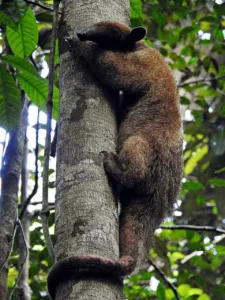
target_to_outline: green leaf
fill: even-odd
[[[211,51],[214,52],[216,52],[220,54],[224,54],[225,53],[225,49],[224,44],[220,43],[221,44],[217,43],[219,44],[214,45]]]
[[[186,230],[186,235],[189,241],[191,241],[194,236],[194,232],[191,230]]]
[[[165,296],[166,296],[165,289],[161,283],[159,283],[156,291],[156,294],[159,300],[165,300],[166,299]]]
[[[153,43],[146,37],[145,36],[144,40],[148,46],[153,47],[154,47]]]
[[[203,112],[198,110],[192,110],[192,113],[194,117],[197,124],[200,125],[203,121]]]
[[[212,185],[219,187],[225,187],[225,180],[218,178],[212,178],[214,179],[209,179],[209,183]]]
[[[31,75],[39,76],[38,72],[36,70],[31,63],[29,63],[26,59],[19,57],[11,55],[5,55],[7,56],[2,56],[1,59],[2,60],[6,62],[19,71],[23,72],[27,72],[31,73]]]
[[[190,100],[186,97],[182,96],[180,98],[180,104],[187,105],[191,104],[190,103]]]
[[[2,64],[0,64],[0,126],[4,128],[7,132],[8,131],[14,127],[17,123],[18,122],[21,108],[20,98],[20,94],[19,90],[16,85],[15,81],[12,76],[7,70],[5,66]]]
[[[221,245],[216,245],[215,247],[218,255],[223,256],[224,258],[225,254],[225,246]]]
[[[11,288],[14,284],[16,279],[17,279],[18,275],[18,270],[17,270],[14,268],[10,268],[8,276],[8,284]]]
[[[188,65],[193,65],[197,63],[199,59],[198,57],[193,57],[188,61]]]
[[[220,20],[212,16],[206,16],[202,18],[198,21],[202,22],[205,21],[203,22],[207,22],[211,23],[220,24]]]
[[[175,64],[174,62],[174,67],[180,70],[184,70],[186,66],[186,62],[183,57],[179,56],[176,58]]]
[[[1,6],[0,8],[0,23],[4,24],[8,26],[14,30],[17,30],[17,26],[13,20],[1,10]]]
[[[219,41],[223,41],[224,39],[223,30],[218,28],[214,28],[213,31],[213,36],[215,36]]]
[[[222,168],[217,170],[214,172],[217,174],[225,172],[225,167]]]
[[[29,8],[24,16],[20,21],[18,24],[18,30],[16,31],[9,27],[7,27],[7,36],[8,42],[14,54],[20,57],[28,57],[34,50],[38,41],[38,30],[35,17],[33,12],[31,8]]]
[[[140,0],[131,0],[130,3],[131,7],[130,5],[131,9],[131,18],[133,19],[142,18],[143,16],[142,5],[142,1]]]
[[[225,103],[222,103],[219,114],[221,117],[225,117]]]
[[[186,36],[191,32],[192,32],[197,28],[193,26],[188,26],[184,28],[180,31],[180,33],[179,37],[182,38],[180,37]]]
[[[202,294],[199,298],[198,296],[197,300],[211,300],[211,299],[208,295],[204,293],[205,294]]]
[[[202,289],[195,288],[191,288],[188,294],[189,296],[196,295],[201,295],[202,293]]]
[[[177,260],[181,259],[180,260],[184,258],[184,254],[180,252],[174,252],[171,254],[171,258]]]
[[[183,186],[184,190],[191,190],[189,191],[194,190],[199,190],[203,189],[204,185],[203,187],[203,184],[197,181],[189,181],[184,183],[183,182]]]
[[[223,284],[219,285],[217,285],[214,289],[215,292],[219,294],[225,294],[225,285]]]
[[[26,14],[26,12],[29,7],[27,3],[25,1],[21,0],[14,0],[12,1],[3,1],[3,2],[0,7],[0,11],[4,12],[4,14],[8,16],[14,23],[18,23],[22,17]],[[5,24],[4,21],[3,23]],[[6,25],[8,25],[7,23]]]
[[[200,207],[201,206],[206,203],[206,201],[205,197],[201,196],[200,196],[198,197],[197,198],[197,203]]]
[[[29,63],[26,59],[10,55],[6,55],[8,56],[3,56],[1,59],[5,61],[23,73],[22,77],[19,79],[17,74],[17,78],[19,82],[27,94],[33,102],[39,106],[43,110],[45,110],[45,105],[48,93],[48,80],[44,79],[39,75],[35,69],[32,64]],[[53,117],[57,119],[58,111],[58,90],[55,86],[54,89],[54,96],[53,103],[54,101],[53,113]],[[38,93],[38,97],[36,93],[36,91]]]
[[[180,296],[184,296],[182,297],[188,296],[188,293],[191,288],[191,286],[187,284],[182,284],[180,285],[179,285],[177,289]]]
[[[46,109],[46,103],[48,95],[48,80],[35,76],[31,76],[29,72],[24,72],[24,73],[16,75],[16,77],[21,86],[24,90],[28,96],[33,102],[35,104],[40,107],[41,110],[45,111]],[[53,119],[57,119],[58,115],[59,93],[58,88],[54,86],[53,97]]]
[[[181,55],[190,56],[195,57],[193,56],[197,56],[196,53],[197,55],[196,51],[197,52],[194,47],[193,45],[188,45],[184,47],[180,52]]]
[[[213,213],[214,215],[218,215],[218,210],[216,206],[214,206],[213,209]]]
[[[152,6],[150,11],[153,18],[160,26],[163,26],[166,22],[166,20],[164,14],[157,9],[156,9],[153,7]]]
[[[198,99],[194,102],[200,106],[200,107],[205,108],[207,105],[207,103],[204,99],[200,98]]]
[[[55,47],[55,51],[54,64],[55,65],[59,64],[59,51],[58,38],[56,41]]]

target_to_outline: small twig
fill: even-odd
[[[38,188],[38,172],[39,174],[38,166],[38,162],[39,144],[39,118],[40,110],[38,109],[37,119],[36,126],[36,139],[35,156],[35,182],[34,187],[31,193],[26,200],[23,206],[22,207],[21,211],[19,215],[19,219],[21,220],[22,219],[27,208],[31,200],[37,192]]]
[[[42,208],[41,215],[43,231],[44,236],[46,244],[48,251],[53,263],[54,263],[54,251],[52,241],[49,233],[48,222],[49,211],[48,202],[48,196],[49,174],[49,162],[51,146],[51,128],[52,114],[53,100],[52,102],[53,96],[54,74],[54,67],[55,45],[57,32],[58,20],[58,12],[59,2],[58,0],[54,0],[54,9],[52,27],[52,33],[50,43],[50,51],[49,70],[49,74],[48,78],[49,82],[48,89],[48,98],[46,103],[47,115],[46,133],[45,150],[44,156],[43,175],[43,179],[42,202]]]
[[[220,228],[209,226],[203,226],[187,225],[178,225],[164,226],[164,225],[159,227],[162,229],[178,230],[182,230],[184,229],[188,230],[203,231],[215,232],[216,233],[225,234],[225,230],[224,230]]]
[[[49,154],[53,157],[55,157],[56,153],[57,142],[58,130],[58,122],[57,122],[55,127],[55,131],[52,143],[51,144],[51,154]]]
[[[198,139],[194,142],[191,144],[191,143],[187,146],[186,147],[184,151],[185,152],[186,152],[192,149],[197,146],[199,146],[199,144],[200,144],[204,141],[205,137],[206,136],[202,137],[204,138]]]
[[[155,268],[155,270],[160,276],[168,287],[171,288],[177,300],[181,300],[180,299],[178,292],[176,288],[167,278],[164,272],[149,258],[149,261],[151,265]]]
[[[179,84],[178,87],[183,87],[191,84],[195,84],[203,82],[206,82],[218,80],[225,78],[225,75],[223,75],[221,76],[207,79],[203,78],[205,79],[201,79],[194,81],[186,82],[188,83]]]
[[[32,220],[40,216],[43,212],[42,210],[38,209],[34,210],[33,211],[31,220],[32,218]],[[52,210],[55,210],[55,205],[53,204],[49,204],[49,208],[47,212],[49,216],[49,212]]]
[[[47,5],[39,1],[34,1],[24,0],[26,3],[31,4],[35,6],[37,6],[46,10],[53,12],[54,10],[54,9],[51,5]],[[62,12],[60,11],[57,12],[60,14],[62,14]]]
[[[35,201],[31,203],[29,204],[31,205],[35,205],[33,206],[37,205],[41,205],[42,203],[42,201]],[[52,202],[48,202],[49,207],[50,206],[52,206],[56,203]],[[22,208],[22,205],[20,204],[19,203],[18,208]]]
[[[200,256],[205,252],[201,250],[199,251],[196,250],[196,251],[191,252],[191,253],[184,257],[181,261],[182,264],[184,264],[192,258],[196,256]],[[225,237],[225,234],[223,234],[216,240],[212,241],[212,244],[215,245],[222,241]]]
[[[224,96],[225,96],[225,92],[222,90],[218,88],[216,88],[216,92],[217,91]]]
[[[37,72],[38,70],[39,72],[39,69],[32,55],[32,53],[29,58],[30,58],[30,62],[31,61],[33,65]]]
[[[192,258],[198,256],[200,256],[205,252],[201,250],[199,251],[198,251],[197,250],[192,252],[191,253],[184,257],[181,261],[182,264],[184,264]]]
[[[21,267],[17,278],[15,283],[10,294],[9,299],[10,300],[13,295],[14,292],[19,280],[21,275],[23,271],[24,265],[26,261],[28,254],[28,247],[24,233],[22,225],[19,219],[16,222],[16,226],[20,228],[24,244],[24,245],[26,252],[25,257],[20,267]]]

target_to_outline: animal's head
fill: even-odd
[[[142,27],[138,27],[131,29],[127,26],[123,24],[118,22],[108,21],[103,21],[90,26],[85,28],[76,33],[80,41],[91,41],[99,45],[100,47],[108,49],[115,49],[122,50],[131,49],[134,47],[135,43],[143,39],[146,33],[145,29]]]

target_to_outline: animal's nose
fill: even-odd
[[[78,37],[80,41],[82,41],[86,40],[86,38],[87,28],[86,28],[79,30],[77,33],[77,37]]]

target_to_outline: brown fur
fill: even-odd
[[[107,173],[123,186],[120,197],[121,206],[120,227],[120,251],[122,262],[125,257],[130,256],[134,262],[134,267],[140,266],[147,257],[154,231],[166,216],[171,214],[180,189],[180,184],[183,172],[182,145],[182,128],[177,91],[172,72],[158,51],[147,46],[143,41],[139,41],[143,36],[143,29],[136,29],[134,37],[130,37],[133,33],[130,28],[117,22],[104,21],[84,29],[78,33],[79,39],[86,42],[81,45],[80,57],[87,62],[95,77],[107,88],[117,93],[122,90],[124,94],[124,102],[127,112],[119,129],[117,149],[117,154],[104,152],[104,166]]]

